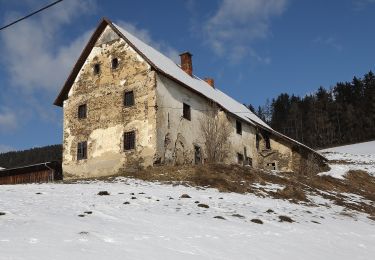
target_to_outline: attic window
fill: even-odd
[[[125,92],[124,97],[124,105],[125,107],[129,107],[134,105],[134,92],[132,91],[127,91],[129,92]]]
[[[242,123],[240,121],[236,120],[236,130],[237,134],[242,135]]]
[[[101,64],[97,63],[95,64],[93,70],[94,68],[94,74],[96,75],[100,73],[100,65]]]
[[[77,148],[77,160],[87,159],[87,141],[83,141],[85,142],[79,142]]]
[[[190,121],[191,119],[191,109],[189,105],[184,103],[183,104],[183,118],[184,118]]]
[[[78,117],[79,119],[83,119],[87,117],[87,105],[85,104],[81,105],[78,108]]]
[[[113,58],[111,63],[112,69],[117,69],[118,67],[118,58]]]

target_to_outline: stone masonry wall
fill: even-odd
[[[124,40],[119,38],[108,26],[99,39],[85,63],[75,81],[64,104],[64,122],[63,169],[65,178],[74,177],[93,177],[114,174],[123,169],[127,170],[152,165],[155,152],[156,140],[156,121],[155,104],[156,100],[155,89],[156,84],[155,73],[150,67]],[[123,138],[124,132],[135,130],[136,136],[136,146],[134,150],[124,151]],[[77,160],[77,144],[83,141],[87,141],[87,159]],[[124,107],[124,91],[134,91],[135,106],[130,107]],[[87,104],[87,118],[78,120],[78,106],[82,104]],[[118,58],[118,68],[112,70],[111,63],[113,58]],[[95,76],[94,69],[95,64],[100,64],[100,73]]]

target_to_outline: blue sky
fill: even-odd
[[[284,92],[302,95],[315,91],[319,86],[330,87],[338,81],[350,81],[354,75],[361,76],[370,70],[375,70],[375,36],[374,32],[375,18],[375,0],[232,0],[202,1],[198,0],[126,1],[65,0],[46,11],[0,32],[0,152],[23,149],[62,142],[62,109],[51,105],[88,38],[101,17],[105,16],[127,28],[131,32],[177,61],[179,52],[189,50],[193,55],[194,73],[200,77],[213,76],[217,87],[243,103],[250,103],[256,106],[264,104],[267,98],[271,99]],[[0,25],[5,24],[18,18],[51,2],[47,0],[34,0],[14,1],[0,0]]]

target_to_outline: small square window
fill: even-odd
[[[190,121],[191,119],[191,109],[189,105],[184,103],[183,104],[183,118],[184,118]]]
[[[236,120],[236,130],[237,134],[243,135],[242,134],[242,123],[238,120]]]
[[[95,64],[93,70],[94,68],[94,73],[95,75],[99,74],[101,69],[100,70],[100,65],[101,64],[97,63]]]
[[[277,170],[277,167],[276,162],[272,162],[274,163],[267,163],[267,167],[272,170]]]
[[[112,69],[117,69],[118,67],[118,58],[113,58],[111,64]]]
[[[125,132],[124,135],[124,150],[130,150],[135,149],[135,131],[130,131],[132,132]]]
[[[124,105],[125,107],[129,107],[134,105],[134,92],[132,91],[127,91],[129,92],[125,92],[124,97]]]
[[[79,119],[83,119],[87,117],[87,105],[85,104],[81,105],[78,108],[78,117]]]
[[[77,148],[77,158],[78,160],[87,159],[87,141],[83,141],[85,142],[79,142]]]

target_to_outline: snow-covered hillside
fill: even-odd
[[[317,196],[308,196],[317,206],[294,204],[284,200],[258,197],[250,194],[221,193],[215,190],[153,183],[130,179],[118,178],[113,182],[92,182],[73,184],[35,184],[11,186],[0,186],[0,213],[0,232],[0,259],[65,259],[251,259],[373,259],[375,252],[375,222],[361,213],[346,211],[340,206],[334,205],[330,201]],[[280,216],[289,216],[294,222],[280,221]],[[111,194],[107,196],[97,195],[99,191],[107,191]],[[179,198],[183,194],[187,194],[192,198]],[[263,224],[254,223],[255,219],[261,220]],[[198,207],[200,203],[209,207]],[[271,185],[269,189],[276,188]]]
[[[343,146],[322,150],[320,151],[326,158],[330,160],[330,164],[331,170],[323,174],[338,178],[342,178],[350,170],[361,170],[365,171],[374,176],[375,176],[375,141],[370,142],[360,143],[356,144]]]

